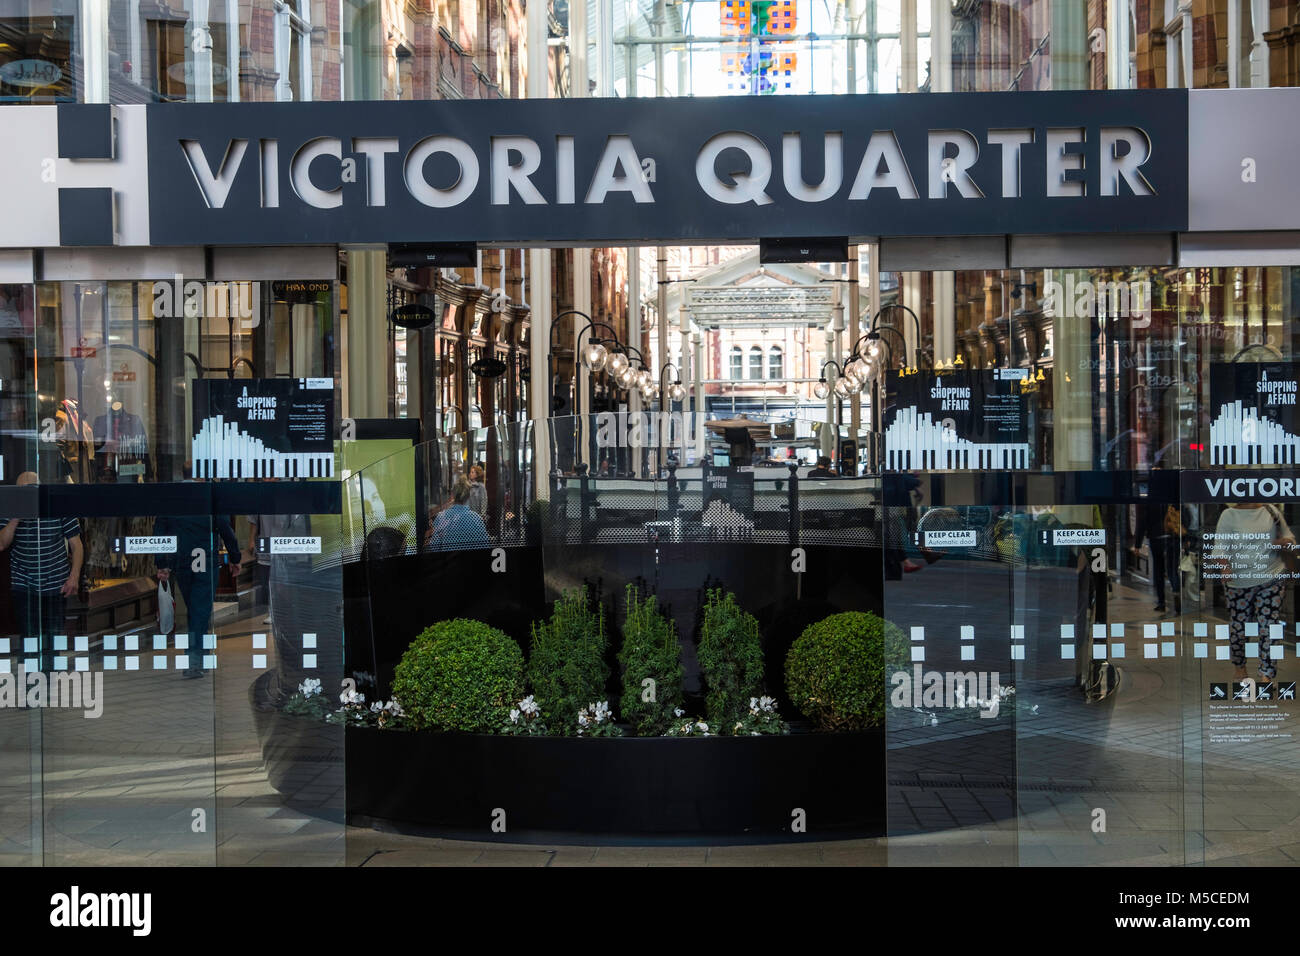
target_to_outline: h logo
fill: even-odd
[[[110,187],[58,187],[58,197],[60,244],[64,246],[103,246],[116,244],[119,236],[118,194]],[[113,107],[108,104],[61,104],[57,108],[58,154],[61,159],[92,162],[114,161],[117,157],[117,121]]]

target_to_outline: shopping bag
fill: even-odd
[[[171,634],[175,625],[175,610],[174,601],[169,582],[160,580],[158,586],[157,600],[158,608],[159,633],[166,635]]]

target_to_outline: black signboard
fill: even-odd
[[[894,94],[762,97],[266,103],[151,104],[147,107],[150,240],[153,245],[451,242],[621,243],[652,240],[699,242],[814,237],[912,236],[1184,231],[1188,221],[1188,91],[1168,90]]]
[[[408,330],[419,330],[433,324],[437,317],[435,311],[430,307],[416,303],[407,303],[394,309],[390,317],[395,325]]]
[[[208,479],[297,478],[333,477],[334,471],[334,398],[332,378],[275,379],[199,379],[192,382],[193,437],[191,452],[194,477]]]
[[[712,501],[721,499],[735,511],[746,517],[752,517],[754,510],[754,475],[752,471],[742,471],[734,467],[705,467],[704,472],[704,483],[703,502],[706,510]]]
[[[841,475],[856,476],[858,463],[858,446],[856,441],[852,439],[841,439],[839,443],[839,469]]]
[[[494,357],[488,356],[479,359],[472,363],[470,367],[471,372],[478,378],[489,379],[498,377],[505,373],[506,365],[503,361]]]
[[[1210,465],[1294,465],[1300,462],[1300,420],[1297,416],[1297,383],[1300,378],[1300,366],[1286,362],[1268,363],[1214,363],[1210,370],[1211,400]]]
[[[271,283],[272,296],[274,300],[294,304],[313,304],[319,301],[323,295],[332,293],[333,283],[327,280],[278,280]]]
[[[895,375],[890,383],[891,402],[885,416],[885,470],[961,470],[1000,471],[1030,468],[1031,450],[1027,414],[1029,389],[1025,385],[1031,373],[1023,368],[943,372],[925,370],[909,375]]]

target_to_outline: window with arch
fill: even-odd
[[[768,375],[769,379],[780,379],[784,378],[784,361],[783,352],[780,346],[773,346],[770,350],[768,360]]]
[[[761,380],[763,377],[763,351],[761,347],[757,346],[751,346],[749,353],[749,378],[752,380]]]
[[[730,353],[730,377],[734,380],[738,380],[743,378],[743,354],[742,349],[738,346],[733,346]]]

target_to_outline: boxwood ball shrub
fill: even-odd
[[[738,605],[733,594],[714,589],[707,592],[701,629],[701,637],[697,653],[706,690],[705,696],[707,720],[712,727],[730,728],[747,716],[749,699],[763,695],[764,666],[760,628],[757,619]]]
[[[604,659],[607,644],[602,608],[592,606],[584,586],[565,593],[555,603],[550,620],[533,623],[531,649],[527,672],[528,679],[547,725],[554,733],[578,733],[578,712],[588,705],[606,700],[605,685],[610,673]]]
[[[435,623],[415,638],[396,667],[391,693],[401,704],[413,728],[446,731],[492,733],[500,726],[504,714],[524,693],[524,664],[521,649],[508,635],[481,622],[468,619],[454,619]]]
[[[822,731],[858,731],[884,724],[887,693],[887,670],[903,665],[907,656],[907,642],[898,628],[871,612],[847,612],[830,616],[808,626],[794,643],[787,656],[785,668],[787,693],[795,707]]]

